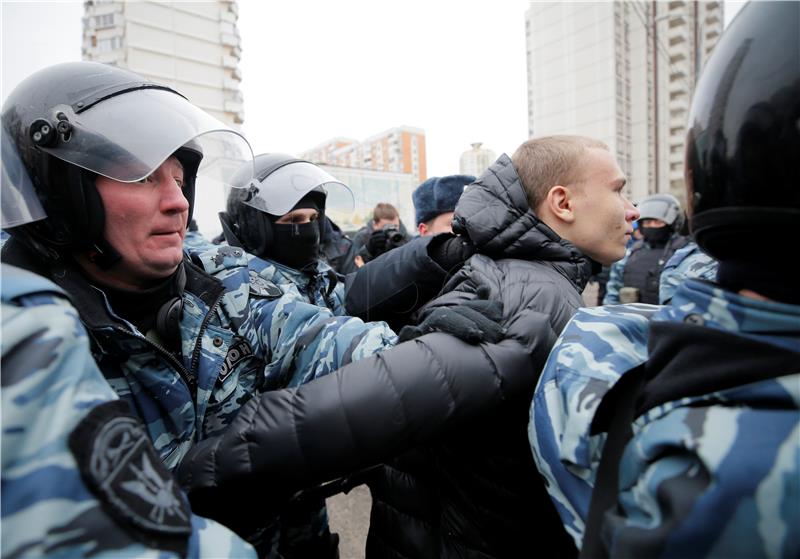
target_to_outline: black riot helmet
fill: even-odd
[[[229,244],[243,247],[246,251],[261,257],[270,257],[273,252],[273,224],[277,219],[293,210],[302,199],[311,199],[319,214],[320,240],[324,238],[325,229],[324,222],[325,211],[333,199],[339,207],[348,205],[352,208],[353,200],[350,188],[321,168],[311,162],[281,153],[268,153],[256,156],[254,178],[248,189],[232,189],[228,195],[226,213],[220,214],[224,234]],[[238,177],[234,177],[238,184],[244,181]]]
[[[193,208],[196,178],[231,185],[226,179],[237,169],[252,165],[252,150],[241,135],[193,105],[177,92],[123,69],[93,62],[78,62],[50,66],[28,77],[11,92],[2,108],[2,126],[13,143],[47,216],[42,220],[10,229],[10,233],[50,256],[57,256],[63,251],[85,250],[101,267],[109,267],[120,257],[104,239],[105,213],[102,201],[94,183],[98,174],[122,182],[135,183],[150,175],[170,156],[176,156],[184,168],[185,195]]]
[[[796,245],[800,238],[800,106],[800,2],[750,2],[744,7],[721,37],[698,82],[690,115],[686,157],[686,182],[692,231],[702,249],[719,260],[755,263],[786,260],[785,247]]]

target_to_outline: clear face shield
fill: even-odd
[[[37,196],[27,171],[18,153],[15,145],[4,126],[2,126],[2,137],[0,145],[2,156],[0,167],[0,206],[2,210],[2,230],[44,219],[46,215]]]
[[[242,171],[249,163],[252,167],[253,155],[249,144],[241,134],[198,108],[176,93],[160,89],[137,89],[108,98],[77,112],[69,106],[56,107],[66,118],[69,129],[53,147],[40,146],[44,152],[72,164],[120,182],[136,182],[148,176],[181,147],[189,143],[204,155],[198,171],[198,184],[213,184],[233,188],[249,186],[252,175]],[[242,182],[232,182],[234,175]]]
[[[320,186],[326,193],[325,214],[335,222],[340,218],[352,214],[354,207],[354,197],[350,188],[327,172],[312,163],[301,161],[296,161],[278,168],[261,181],[253,180],[248,195],[243,201],[247,205],[274,216],[281,216],[287,213],[307,194]]]

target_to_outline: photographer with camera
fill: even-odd
[[[398,211],[391,203],[378,203],[373,210],[373,219],[363,228],[357,232],[354,238],[354,245],[356,249],[355,265],[361,267],[365,263],[386,252],[403,245],[410,240],[410,236],[400,219]]]

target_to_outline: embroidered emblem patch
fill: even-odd
[[[276,284],[260,276],[255,272],[251,270],[249,273],[249,289],[251,294],[262,297],[275,298],[282,296],[284,292]]]
[[[218,381],[221,383],[225,381],[237,365],[242,361],[253,355],[252,349],[246,339],[237,337],[230,346],[227,353],[222,367],[218,376]]]
[[[70,434],[69,447],[76,459],[83,479],[100,500],[106,504],[106,508],[115,519],[138,539],[156,547],[175,550],[185,549],[191,530],[189,506],[172,475],[162,464],[138,419],[131,416],[127,404],[121,401],[113,401],[94,408]]]

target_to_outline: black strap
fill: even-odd
[[[646,382],[646,372],[645,363],[624,374],[605,396],[599,405],[592,423],[591,434],[607,431],[608,433],[599,465],[588,513],[580,558],[607,558],[608,553],[603,541],[602,527],[605,513],[616,504],[619,480],[618,476],[619,466],[622,454],[628,442],[632,437],[631,423],[635,417],[637,396]]]
[[[633,420],[654,408],[668,402],[715,392],[768,379],[800,372],[800,354],[787,349],[732,333],[686,323],[652,322],[650,326],[648,361],[624,374],[603,398],[592,421],[591,434],[608,433],[599,465],[589,509],[580,558],[605,558],[609,556],[610,536],[603,533],[603,521],[607,512],[616,506],[619,488],[619,466],[624,449],[633,436],[632,427]],[[720,352],[720,348],[725,348],[724,356]]]

